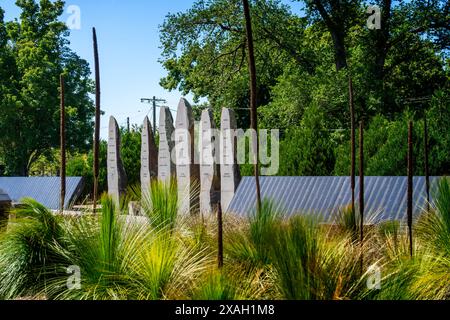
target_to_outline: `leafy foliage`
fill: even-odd
[[[64,9],[64,2],[60,0],[56,1],[42,0],[38,3],[33,0],[19,0],[15,2],[21,10],[20,20],[4,23],[2,10],[0,10],[0,67],[1,71],[0,90],[0,130],[2,137],[0,143],[1,161],[6,167],[5,174],[10,175],[28,175],[31,166],[41,156],[51,155],[51,149],[59,145],[59,75],[64,74],[66,80],[67,144],[72,152],[89,150],[93,130],[92,119],[94,110],[92,101],[89,96],[92,91],[89,64],[68,48],[68,30],[64,23],[58,20]]]
[[[129,132],[123,128],[121,130],[121,154],[129,185],[137,185],[140,181],[140,169],[141,135],[140,128],[135,128]],[[68,157],[66,172],[68,176],[77,176],[84,177],[85,181],[85,188],[83,194],[85,196],[91,196],[93,183],[93,152],[92,150],[87,154],[81,153],[77,153]],[[101,141],[100,146],[99,161],[100,165],[99,180],[99,192],[102,193],[107,191],[107,141]]]
[[[433,130],[430,163],[434,175],[448,174],[448,164],[443,155],[449,152],[447,137],[449,133],[448,126],[442,125],[446,118],[433,116],[435,107],[448,105],[448,4],[444,0],[399,2],[393,1],[376,1],[382,10],[383,30],[369,30],[367,26],[367,1],[307,0],[293,1],[291,7],[275,0],[251,1],[255,38],[260,128],[276,128],[282,130],[280,175],[315,175],[348,174],[349,166],[344,157],[348,157],[349,115],[348,76],[353,77],[354,97],[357,119],[371,125],[368,139],[373,139],[372,150],[368,160],[370,175],[403,175],[405,168],[402,158],[403,152],[391,152],[403,142],[401,120],[407,114],[419,124],[428,109],[430,125],[441,130]],[[242,63],[246,58],[243,44],[245,39],[242,12],[240,1],[198,1],[186,12],[168,15],[161,29],[162,56],[161,61],[168,74],[160,83],[168,90],[180,88],[185,94],[193,93],[196,99],[207,98],[217,117],[222,107],[235,108],[240,128],[248,128],[249,102],[248,74]],[[418,141],[416,150],[419,157],[417,172],[421,172],[423,165],[423,149]],[[417,141],[424,139],[418,124],[416,131]],[[299,7],[304,8],[303,14],[297,14]],[[246,166],[242,173],[251,174]]]
[[[365,131],[365,148],[366,174],[370,176],[389,176],[406,175],[406,168],[408,120],[413,118],[413,115],[406,113],[391,121],[382,116],[375,116],[368,127]],[[449,118],[449,109],[442,106],[447,101],[448,97],[444,96],[442,92],[438,92],[432,102],[430,110],[427,113],[427,121],[431,124],[429,125],[430,155],[430,171],[431,175],[444,175],[448,174],[450,166],[448,157],[443,157],[443,150],[447,150],[450,148],[449,139],[450,132],[445,125]],[[424,126],[423,121],[414,121],[414,171],[415,175],[424,175]],[[347,175],[350,165],[350,142],[339,145],[336,151],[336,162],[334,174],[339,175]]]

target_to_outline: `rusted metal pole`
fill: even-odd
[[[244,14],[245,17],[246,33],[248,52],[248,57],[250,77],[250,98],[251,120],[251,127],[255,135],[253,141],[254,163],[255,161],[254,170],[256,189],[257,212],[260,212],[261,206],[261,196],[259,176],[259,139],[258,132],[257,109],[257,85],[256,66],[254,52],[254,47],[252,27],[250,8],[248,0],[243,0]]]
[[[427,202],[427,212],[431,211],[430,210],[430,182],[429,161],[429,144],[428,127],[426,114],[425,112],[424,119],[424,151],[425,171],[426,186]]]
[[[359,182],[360,186],[359,193],[359,200],[360,222],[360,246],[361,250],[360,255],[360,262],[361,274],[363,274],[364,258],[363,254],[364,238],[364,217],[365,201],[364,196],[365,192],[364,179],[364,124],[362,120],[360,123],[360,128],[359,132],[360,136],[359,146],[360,150],[359,159]]]
[[[93,206],[93,212],[95,215],[97,204],[98,191],[99,169],[99,155],[100,133],[100,129],[101,103],[100,98],[101,94],[100,89],[100,72],[99,63],[98,46],[97,39],[96,30],[97,29],[93,28],[93,43],[94,49],[95,71],[95,84],[96,88],[95,95],[95,122],[94,145],[94,154],[93,173],[94,177]]]
[[[60,78],[60,159],[60,167],[61,165],[60,172],[61,184],[60,195],[60,207],[61,215],[64,211],[65,206],[66,184],[66,159],[65,126],[65,88],[64,77],[61,73]]]
[[[221,203],[219,201],[218,206],[218,268],[222,270],[224,262],[223,249],[223,215]]]
[[[364,194],[365,190],[364,181],[364,124],[362,120],[360,123],[360,148],[359,171],[359,180],[360,184],[359,197],[360,224],[360,239],[362,245],[364,238],[364,211],[365,203]]]
[[[413,122],[410,120],[408,130],[408,177],[407,200],[407,217],[408,221],[409,241],[409,246],[410,256],[413,257],[413,233],[412,229],[413,219],[413,164]]]
[[[356,177],[355,179],[356,173],[356,146],[355,123],[355,114],[354,103],[353,84],[351,74],[349,77],[349,102],[350,106],[351,128],[351,209],[353,217],[356,217],[355,202],[355,193]],[[354,234],[355,240],[357,237],[357,227],[356,220],[355,218],[354,230]]]
[[[153,136],[156,137],[156,107],[157,109],[156,100],[157,102],[156,96],[153,96],[153,111],[152,109],[153,113]]]

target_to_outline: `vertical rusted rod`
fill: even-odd
[[[429,162],[429,141],[428,130],[427,117],[425,112],[424,119],[424,151],[425,171],[426,186],[427,204],[427,212],[431,211],[430,210],[430,183]]]
[[[95,122],[94,145],[94,154],[93,173],[94,177],[93,206],[93,211],[95,215],[97,204],[98,191],[99,169],[99,155],[100,133],[100,117],[101,113],[100,98],[101,94],[100,89],[100,73],[99,60],[97,39],[96,30],[97,29],[93,28],[93,43],[94,49],[95,71],[95,88],[96,86],[95,95]]]
[[[224,262],[223,259],[223,215],[221,203],[219,201],[218,206],[218,255],[218,268],[222,270]]]
[[[245,17],[246,33],[248,52],[249,69],[250,77],[250,98],[251,120],[251,127],[255,135],[253,142],[254,147],[252,148],[254,155],[254,171],[256,187],[256,201],[257,211],[259,214],[261,207],[261,196],[259,176],[259,140],[258,133],[257,110],[257,85],[256,66],[254,52],[254,47],[252,25],[250,11],[249,0],[243,0],[244,14]]]
[[[360,186],[359,193],[359,200],[360,222],[360,250],[361,248],[360,255],[360,264],[361,274],[363,274],[364,258],[363,254],[364,238],[364,216],[365,202],[364,196],[365,192],[364,179],[364,124],[362,120],[360,123],[360,130],[359,152],[360,150],[359,159],[359,182]]]
[[[355,120],[354,98],[353,93],[353,84],[351,74],[349,77],[349,100],[350,106],[351,128],[351,202],[351,211],[354,218],[356,214],[355,205],[355,193],[356,177],[355,179],[356,173],[356,149]],[[355,240],[357,237],[357,229],[356,218],[355,221],[354,228],[354,232]]]
[[[364,181],[364,124],[362,120],[360,123],[360,148],[359,171],[359,181],[360,185],[359,196],[359,200],[360,222],[360,239],[361,245],[362,245],[364,238],[364,211],[365,203],[364,194],[365,190]]]
[[[60,78],[60,159],[60,167],[61,165],[60,172],[60,176],[61,180],[60,187],[61,185],[60,192],[60,207],[61,215],[64,211],[65,206],[66,184],[66,159],[65,126],[65,88],[64,77],[61,73]]]
[[[407,199],[407,214],[408,222],[409,242],[409,246],[410,256],[413,257],[413,236],[412,232],[413,214],[413,155],[413,122],[410,120],[408,128],[408,176]]]

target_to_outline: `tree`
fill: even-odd
[[[79,153],[75,153],[71,156],[68,157],[67,166],[67,176],[76,176],[84,178],[84,188],[82,196],[92,198],[92,186],[94,181],[93,172],[93,150],[90,150],[88,154]],[[99,194],[107,191],[107,141],[100,141],[99,150],[99,169],[98,190]]]
[[[326,176],[334,169],[334,159],[333,150],[335,147],[334,140],[325,126],[326,122],[324,113],[316,106],[312,106],[305,111],[305,114],[299,127],[293,127],[287,130],[285,134],[285,138],[280,145],[280,159],[283,159],[280,164],[280,175],[317,176]]]
[[[439,92],[448,92],[448,57],[449,31],[444,22],[448,20],[448,1],[436,0],[423,2],[414,0],[406,2],[381,0],[376,2],[382,9],[382,30],[367,29],[367,8],[370,2],[361,0],[295,0],[292,5],[305,4],[305,17],[290,12],[289,7],[276,0],[249,0],[252,9],[251,16],[253,22],[258,99],[259,128],[276,128],[281,130],[281,147],[289,145],[293,152],[285,151],[280,164],[280,173],[286,175],[309,173],[323,175],[336,173],[348,175],[350,166],[348,161],[343,172],[342,151],[350,140],[350,125],[348,80],[351,75],[354,89],[355,122],[363,120],[368,126],[366,149],[371,149],[370,136],[382,135],[385,143],[393,147],[399,142],[394,133],[387,135],[370,126],[380,117],[386,122],[380,131],[399,126],[403,114],[413,114],[417,122],[430,107],[430,97]],[[246,58],[243,19],[239,1],[210,0],[204,1],[198,0],[189,11],[169,15],[160,30],[163,52],[161,62],[169,73],[161,82],[166,89],[180,88],[186,93],[193,93],[196,98],[207,98],[208,102],[216,111],[225,106],[236,109],[240,128],[249,127],[248,109],[250,97],[248,87],[249,75],[242,65]],[[310,110],[314,110],[323,115],[321,126],[331,139],[325,156],[314,169],[308,161],[299,160],[297,153],[304,149],[304,145],[313,147],[316,141],[316,127],[305,127]],[[365,159],[373,162],[366,165],[368,171],[398,174],[405,166],[396,159],[402,152],[387,155],[388,157],[369,155]],[[445,132],[438,137],[439,155],[449,151],[444,142],[449,126],[443,126]],[[446,172],[444,161],[438,160],[435,173]],[[386,158],[394,165],[391,169],[382,170]],[[308,129],[315,132],[304,137],[298,136]],[[444,95],[439,95],[439,104],[445,103]],[[384,149],[379,144],[373,143],[374,149]],[[250,174],[246,166],[243,173]],[[348,157],[349,152],[347,148],[344,154]]]
[[[394,89],[399,83],[391,84],[397,80],[398,68],[420,71],[410,77],[418,76],[427,79],[430,84],[442,84],[445,80],[440,73],[435,73],[437,65],[443,65],[441,60],[429,52],[441,52],[445,54],[450,44],[450,28],[448,23],[450,6],[449,2],[445,0],[435,0],[429,1],[415,0],[406,2],[387,0],[379,0],[375,2],[381,8],[381,30],[360,29],[358,44],[351,39],[353,33],[366,23],[367,16],[366,9],[371,3],[367,1],[355,0],[297,0],[305,3],[312,21],[323,24],[331,35],[333,42],[336,68],[337,72],[346,68],[351,59],[351,48],[361,44],[364,48],[364,61],[368,66],[365,83],[361,89],[366,92],[374,92],[379,101],[376,111],[395,113],[402,109],[395,97]],[[430,96],[438,87],[426,85],[422,91],[417,85],[414,92],[408,92],[414,96]],[[422,62],[422,67],[407,65],[418,61]],[[369,116],[365,113],[372,112],[363,108],[363,116]],[[428,81],[420,79],[422,85]],[[402,85],[406,84],[403,76]]]
[[[141,161],[140,157],[141,145],[141,127],[134,126],[129,133],[125,128],[120,128],[121,134],[121,156],[127,176],[129,186],[139,185],[140,177],[140,167]],[[67,175],[84,177],[84,186],[83,197],[92,197],[92,187],[94,179],[93,172],[93,150],[90,150],[88,154],[79,153],[75,153],[68,157],[67,168]],[[98,189],[99,195],[107,191],[107,141],[101,140],[99,146],[99,172]]]
[[[129,132],[124,128],[121,129],[121,155],[125,170],[127,175],[128,185],[130,186],[139,185],[140,181],[141,157],[140,159],[141,151],[141,127],[133,126],[132,130]]]
[[[169,74],[161,80],[161,85],[168,90],[179,89],[185,94],[193,93],[195,100],[205,97],[218,114],[221,107],[229,107],[236,110],[239,128],[248,128],[250,122],[248,109],[250,98],[248,84],[250,78],[244,63],[247,59],[245,31],[242,0],[220,0],[210,1],[198,0],[187,12],[168,15],[159,32],[163,49],[161,62]],[[256,68],[258,73],[257,96],[258,106],[265,105],[271,100],[270,89],[276,82],[276,77],[281,75],[285,64],[292,61],[303,69],[313,72],[313,57],[307,50],[303,50],[300,41],[308,21],[291,15],[287,7],[278,1],[252,1],[252,10],[251,15],[254,34]]]
[[[390,120],[383,116],[379,115],[373,118],[365,133],[365,162],[367,176],[402,176],[406,175],[408,124],[408,119],[420,119],[420,116],[406,112],[394,120]],[[449,175],[450,169],[450,162],[448,156],[450,148],[450,131],[447,124],[450,119],[450,111],[448,107],[449,100],[449,94],[439,90],[433,97],[430,109],[427,113],[427,119],[429,123],[430,175]],[[424,146],[423,133],[424,129],[422,122],[415,121],[414,130],[414,150],[417,150],[414,162],[414,170],[416,175],[425,175],[425,165]],[[349,162],[348,154],[350,149],[350,144],[346,143],[336,148],[336,163],[334,174],[339,175],[347,175]]]
[[[347,59],[346,37],[350,27],[356,23],[361,5],[361,0],[304,0],[306,6],[314,22],[320,18],[323,23],[324,23],[332,38],[334,49],[336,71],[346,68],[348,64]]]
[[[66,80],[67,136],[67,147],[73,151],[84,151],[89,148],[92,135],[93,104],[88,94],[92,92],[89,64],[69,49],[67,40],[68,30],[64,23],[58,21],[59,16],[63,13],[64,2],[60,0],[56,1],[42,0],[38,3],[32,0],[17,0],[16,5],[22,10],[19,21],[7,22],[6,28],[0,27],[0,34],[6,32],[6,51],[8,60],[6,73],[7,84],[3,86],[1,100],[0,130],[2,137],[0,141],[0,148],[6,168],[6,174],[27,176],[31,166],[40,156],[48,156],[52,148],[59,146],[59,93],[59,75],[63,73]]]

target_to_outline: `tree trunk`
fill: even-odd
[[[384,77],[384,68],[388,51],[388,45],[390,29],[390,22],[391,12],[392,0],[382,0],[381,17],[381,30],[377,31],[376,52],[375,62],[376,68],[375,75],[378,80],[383,81]]]
[[[338,28],[339,29],[330,29],[331,34],[333,41],[335,58],[336,70],[339,71],[346,68],[347,66],[347,62],[345,42],[345,38],[344,31],[343,31]]]
[[[320,0],[314,0],[314,3],[320,15],[326,24],[327,28],[331,35],[333,41],[336,70],[339,71],[347,67],[347,54],[345,44],[345,31],[344,26],[345,22],[342,18],[335,20],[332,15],[329,14],[325,8],[324,3]],[[338,10],[339,2],[336,2],[333,9]]]

